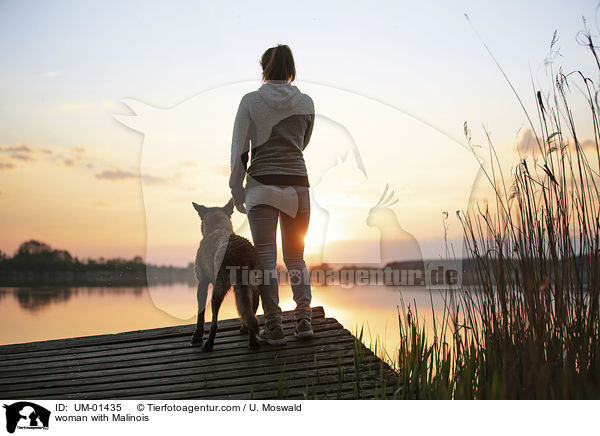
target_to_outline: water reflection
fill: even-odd
[[[139,296],[146,290],[142,287],[122,288],[90,287],[66,287],[40,288],[24,287],[22,288],[10,288],[0,289],[0,301],[11,294],[16,298],[20,307],[24,310],[34,312],[39,311],[54,303],[62,303],[67,301],[74,296],[81,294],[91,294],[108,295],[128,293]]]
[[[153,287],[150,293],[146,287],[118,287],[0,288],[0,344],[4,344],[125,331],[191,323],[195,321],[196,309],[195,286],[176,284]],[[377,339],[379,348],[383,347],[392,354],[398,345],[398,308],[402,303],[415,305],[420,317],[425,317],[429,329],[432,321],[432,302],[437,315],[442,312],[444,301],[439,291],[430,295],[424,288],[416,287],[359,286],[350,288],[343,288],[339,286],[314,286],[313,291],[313,306],[324,306],[326,316],[335,318],[353,333],[363,329],[365,342],[372,345]],[[219,313],[221,319],[237,317],[233,293],[228,293]],[[282,285],[279,290],[282,310],[291,310],[295,306],[290,287]],[[207,310],[207,320],[212,316],[209,303]]]

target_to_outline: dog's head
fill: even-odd
[[[206,207],[193,202],[192,205],[200,217],[202,222],[201,227],[202,234],[204,236],[216,230],[225,230],[233,232],[233,229],[231,221],[234,206],[233,199],[230,199],[228,203],[223,207]]]

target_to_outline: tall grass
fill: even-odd
[[[506,177],[487,131],[490,165],[485,172],[494,199],[486,204],[478,203],[470,210],[457,214],[463,226],[467,258],[465,271],[472,274],[465,286],[449,298],[443,313],[437,319],[434,313],[433,335],[427,335],[414,306],[402,307],[399,313],[401,343],[398,354],[398,367],[402,386],[397,392],[397,397],[404,398],[543,399],[600,398],[599,328],[600,268],[600,211],[598,186],[600,170],[600,129],[598,91],[593,81],[579,71],[567,75],[560,71],[554,77],[552,88],[547,92],[534,92],[538,118],[526,114],[535,137],[537,151],[530,156],[522,156],[513,173]],[[582,92],[587,102],[591,136],[586,132],[586,140],[581,139],[569,101],[574,92]],[[589,30],[581,34],[600,71],[600,64]],[[465,123],[465,135],[472,148],[471,131]]]

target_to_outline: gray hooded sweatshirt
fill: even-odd
[[[248,186],[265,185],[309,186],[303,152],[311,137],[315,116],[314,105],[311,97],[300,92],[298,88],[284,81],[268,81],[257,90],[244,95],[241,100],[235,120],[232,141],[230,187],[236,203],[244,202],[245,192],[243,185],[244,177],[248,174]]]

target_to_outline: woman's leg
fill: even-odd
[[[304,261],[304,239],[306,235],[308,227],[310,215],[310,202],[309,191],[307,187],[295,187],[298,197],[298,208],[296,216],[292,217],[282,212],[280,215],[281,222],[282,248],[284,261],[288,270],[294,300],[297,306],[294,312],[294,316],[297,322],[303,319],[310,321],[312,312],[310,307],[311,299],[311,287],[309,273]]]
[[[281,327],[282,323],[281,309],[279,305],[278,286],[276,270],[277,251],[276,244],[276,233],[279,211],[271,206],[261,205],[253,206],[247,213],[253,241],[259,257],[263,271],[264,282],[261,288],[261,297],[266,324],[269,330],[273,330]]]

